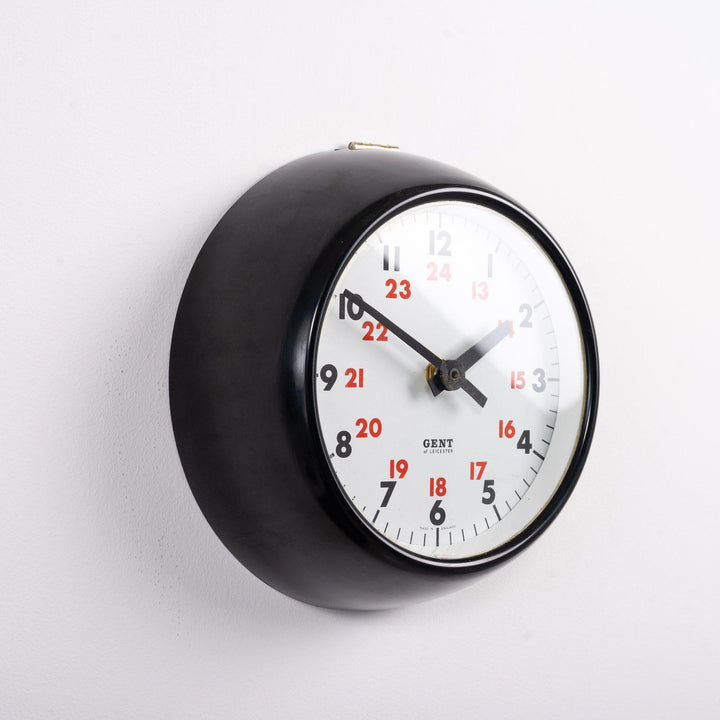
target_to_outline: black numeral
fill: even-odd
[[[446,512],[441,506],[442,500],[437,500],[432,507],[430,511],[430,520],[432,524],[437,526],[441,525],[445,522],[446,516]]]
[[[525,313],[525,318],[520,322],[520,327],[524,327],[531,328],[532,326],[532,321],[531,321],[533,310],[530,304],[522,304],[519,308],[519,312]]]
[[[384,481],[380,483],[380,487],[386,490],[385,495],[381,503],[381,507],[386,507],[388,504],[395,487],[398,481]]]
[[[494,485],[494,479],[486,479],[483,485],[482,504],[491,504],[494,502],[496,495],[493,485]]]
[[[517,449],[524,450],[525,454],[529,454],[533,447],[530,441],[530,430],[523,430],[516,445]]]
[[[400,271],[400,246],[395,246],[383,245],[383,271],[390,271],[391,259],[391,250],[392,248],[393,264],[393,271]]]
[[[348,303],[345,294],[341,294],[339,298],[339,319],[345,319],[346,313],[351,319],[356,320],[360,319],[363,316],[364,312],[363,308],[355,304],[351,299]]]
[[[430,231],[429,244],[429,255],[448,256],[452,256],[452,251],[450,250],[451,240],[451,236],[449,232],[445,231],[441,231],[436,234],[434,230]]]
[[[320,371],[320,378],[326,385],[323,391],[328,391],[332,389],[337,379],[338,374],[335,366],[331,364],[325,364]]]
[[[340,431],[337,435],[337,444],[335,452],[338,457],[343,458],[349,457],[352,451],[351,444],[351,434],[347,431]]]

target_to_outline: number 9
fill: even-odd
[[[327,385],[322,389],[325,391],[331,390],[335,383],[338,375],[336,367],[331,364],[325,364],[320,371],[320,379]]]

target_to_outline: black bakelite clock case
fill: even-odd
[[[306,156],[274,171],[247,191],[222,218],[201,250],[189,276],[178,309],[171,346],[169,381],[171,414],[177,447],[189,485],[208,522],[228,549],[257,577],[288,596],[319,606],[352,609],[385,609],[449,593],[475,580],[478,574],[513,556],[541,534],[565,504],[584,465],[595,423],[598,389],[598,363],[595,336],[587,303],[571,266],[548,232],[525,210],[501,192],[465,173],[434,161],[394,151],[372,150],[339,150]],[[502,213],[529,233],[553,261],[571,296],[582,333],[585,368],[585,400],[582,423],[573,456],[554,495],[533,522],[504,545],[471,561],[436,563],[397,549],[373,530],[358,516],[338,485],[324,452],[316,417],[314,356],[322,313],[336,278],[356,246],[380,224],[410,206],[442,199],[457,199],[478,203]]]

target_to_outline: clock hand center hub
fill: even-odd
[[[448,391],[454,391],[459,389],[465,377],[465,369],[459,361],[455,360],[443,360],[439,367],[437,368],[436,375],[444,389]]]

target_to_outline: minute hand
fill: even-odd
[[[436,368],[440,367],[443,363],[442,359],[433,353],[418,341],[396,325],[380,312],[363,300],[360,296],[345,289],[343,294],[347,301],[358,306],[378,321],[386,328]],[[463,376],[457,380],[457,387],[461,388],[482,407],[487,403],[487,397]]]
[[[430,363],[437,367],[441,364],[442,360],[418,341],[396,325],[380,312],[366,302],[358,295],[347,290],[342,293],[346,298],[348,302],[351,302],[361,308],[378,321],[391,332]]]
[[[358,306],[382,324],[386,328],[430,363],[437,368],[443,365],[443,361],[418,341],[396,325],[380,312],[363,300],[360,296],[347,290],[342,293],[346,300]],[[451,389],[461,388],[483,408],[488,398],[468,380],[464,376],[463,372],[460,377],[454,380],[457,386]],[[440,393],[433,390],[434,395]]]

